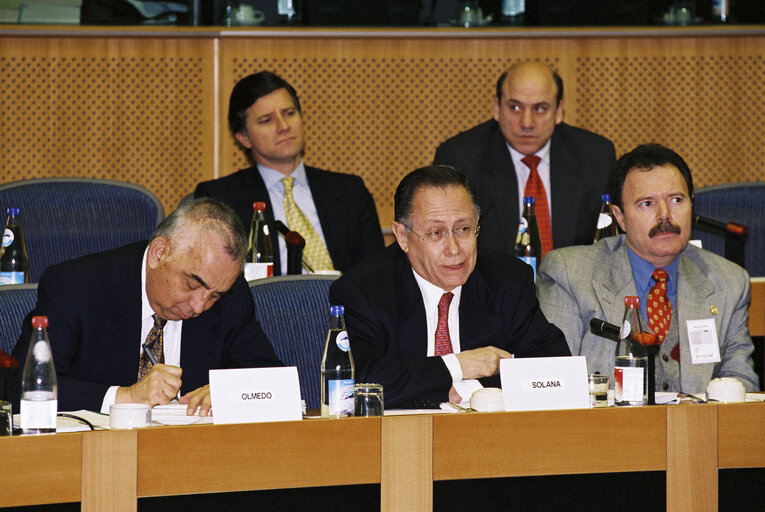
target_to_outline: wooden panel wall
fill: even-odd
[[[437,145],[450,136],[490,117],[495,81],[503,69],[517,60],[537,59],[557,68],[565,83],[566,121],[612,138],[619,154],[649,140],[664,143],[684,155],[692,168],[696,186],[764,179],[765,161],[765,34],[746,35],[729,32],[702,34],[676,29],[639,36],[615,33],[582,35],[572,31],[517,37],[518,33],[453,31],[445,38],[443,32],[291,32],[263,30],[251,35],[237,31],[185,37],[162,35],[83,36],[81,32],[47,37],[0,34],[0,166],[3,181],[42,176],[98,176],[140,183],[156,192],[169,212],[201,180],[222,176],[249,164],[228,130],[226,119],[229,91],[238,78],[262,69],[274,70],[293,84],[301,97],[307,129],[306,162],[314,166],[361,175],[374,196],[384,228],[391,224],[393,190],[403,174],[431,161]]]

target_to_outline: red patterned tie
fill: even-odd
[[[442,296],[438,304],[438,322],[436,330],[434,356],[441,356],[453,352],[449,333],[448,320],[449,309],[451,301],[454,296],[452,292],[445,292]]]
[[[535,198],[535,210],[542,249],[542,257],[553,248],[552,230],[548,206],[546,192],[537,168],[541,158],[535,155],[530,155],[522,158],[521,161],[530,168],[530,173],[525,186],[524,196],[530,196]]]
[[[651,278],[656,282],[649,291],[646,309],[649,326],[657,336],[661,343],[667,336],[672,316],[672,306],[667,294],[667,285],[668,273],[662,269],[655,269]],[[679,345],[672,349],[671,354],[672,358],[679,361]]]

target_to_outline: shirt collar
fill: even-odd
[[[550,153],[551,139],[548,139],[544,146],[538,151],[534,154],[537,156],[549,167],[550,163]],[[509,143],[506,143],[509,150],[512,158],[514,162],[521,162],[525,155],[512,148]]]
[[[628,246],[626,246],[627,253],[631,266],[637,289],[650,289],[653,285],[652,275],[655,268],[652,264],[642,258]],[[668,278],[669,282],[668,286],[674,288],[677,282],[678,258],[675,258],[671,263],[663,268],[668,274]]]
[[[283,173],[268,167],[258,164],[257,165],[258,170],[268,190],[272,189],[274,187],[278,186],[280,191],[282,190],[281,180],[286,176]],[[295,181],[293,189],[301,187],[308,187],[307,178],[304,163],[301,158],[300,163],[290,175]]]
[[[154,313],[148,300],[148,297],[146,291],[146,268],[148,252],[148,246],[144,252],[142,261],[141,272],[141,317],[142,321],[152,317]]]

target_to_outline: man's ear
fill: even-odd
[[[626,233],[626,230],[624,226],[623,212],[622,211],[617,205],[613,204],[612,205],[612,212],[618,224],[622,231],[622,232]]]
[[[241,131],[234,134],[234,135],[237,141],[243,146],[248,149],[252,149],[252,144],[249,139],[248,135],[243,131]]]
[[[404,224],[394,221],[392,223],[392,230],[394,234],[399,245],[404,252],[408,252],[408,245],[407,230]]]
[[[165,238],[161,237],[151,240],[147,253],[147,263],[150,269],[156,269],[162,261],[164,259],[169,255],[169,243]]]

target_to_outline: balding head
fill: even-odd
[[[547,65],[537,62],[524,62],[513,65],[501,76],[497,86],[497,95],[494,100],[493,109],[494,118],[499,124],[504,137],[512,148],[525,155],[531,155],[539,151],[548,141],[552,135],[556,125],[562,121],[563,117],[562,83],[555,72]]]

